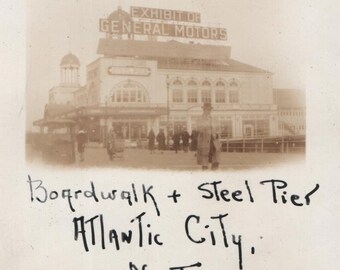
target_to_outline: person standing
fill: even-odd
[[[177,153],[180,148],[180,143],[181,137],[180,132],[176,130],[173,137],[173,147],[175,151],[176,155]]]
[[[77,147],[79,155],[79,159],[82,163],[84,160],[84,156],[86,140],[87,140],[86,134],[84,130],[82,129],[81,128],[78,132],[77,137]]]
[[[150,154],[153,154],[154,150],[155,142],[155,134],[153,130],[154,129],[151,129],[148,135],[148,145],[150,152]]]
[[[197,143],[198,133],[194,128],[192,131],[191,137],[191,141],[190,150],[193,151],[197,151]]]
[[[113,160],[113,158],[115,154],[115,147],[116,135],[113,124],[112,127],[109,132],[108,134],[107,143],[107,152],[109,156],[110,160]]]
[[[184,130],[182,134],[182,136],[183,148],[184,152],[188,152],[189,144],[190,135],[189,134],[187,130]]]
[[[156,138],[158,143],[158,147],[161,153],[163,154],[166,147],[165,141],[166,139],[163,129],[161,129],[158,134]]]
[[[211,116],[212,107],[210,103],[205,103],[203,107],[203,116],[199,119],[198,124],[197,152],[197,163],[202,166],[203,171],[204,170],[208,169],[210,163],[212,164],[211,167],[212,170],[217,170],[219,166],[220,160],[221,147],[220,138],[218,131],[218,123],[214,122]]]

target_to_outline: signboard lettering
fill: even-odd
[[[146,67],[142,67],[126,66],[110,66],[108,69],[108,73],[111,75],[120,75],[139,76],[148,76],[152,73],[151,72],[150,68]]]
[[[162,36],[166,36],[186,38],[208,39],[221,40],[227,40],[227,32],[225,28],[211,27],[205,27],[193,25],[169,24],[165,23],[147,22],[137,22],[116,21],[105,19],[100,19],[100,31],[112,34],[120,35],[125,34],[147,35]]]
[[[201,21],[201,17],[200,13],[196,12],[181,11],[177,10],[157,9],[153,8],[137,7],[132,6],[130,9],[130,13],[132,17],[144,19],[156,19],[161,20],[178,21],[194,23],[200,23]]]

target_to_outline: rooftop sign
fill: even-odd
[[[226,29],[222,28],[210,27],[204,27],[193,25],[168,24],[164,23],[146,22],[133,22],[117,21],[113,21],[106,19],[100,19],[100,31],[118,35],[127,34],[145,35],[160,36],[166,36],[186,38],[208,39],[221,40],[227,40],[227,34]]]
[[[177,21],[195,23],[199,23],[201,22],[201,18],[200,13],[196,12],[181,11],[177,10],[157,9],[153,8],[137,7],[133,7],[133,5],[130,9],[130,13],[132,17],[144,19],[155,19],[162,20]]]
[[[130,36],[136,35],[159,36],[164,36],[184,38],[206,39],[213,40],[227,40],[227,32],[225,28],[215,27],[207,27],[187,23],[200,23],[201,19],[200,13],[194,12],[150,8],[138,7],[130,7],[130,14],[123,12],[124,16],[109,17],[108,19],[100,19],[99,26],[101,32],[105,32],[111,35],[124,35],[126,34]],[[171,21],[171,23],[154,21],[156,20]],[[133,18],[138,18],[142,20],[133,20]],[[181,24],[176,22],[187,22]]]

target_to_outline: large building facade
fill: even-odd
[[[189,42],[185,43],[174,40],[158,41],[154,38],[137,39],[134,35],[122,33],[114,34],[109,32],[98,42],[98,59],[87,65],[86,84],[80,87],[78,80],[80,63],[76,56],[70,53],[63,58],[60,65],[61,73],[61,84],[51,89],[49,95],[49,104],[69,104],[75,108],[55,117],[72,118],[87,129],[90,141],[104,142],[108,131],[112,126],[123,135],[126,140],[133,141],[146,138],[148,133],[152,129],[157,133],[161,128],[170,135],[177,130],[187,130],[190,134],[197,126],[197,122],[202,112],[202,105],[206,102],[211,103],[213,108],[212,115],[219,123],[222,138],[247,138],[279,136],[280,132],[278,109],[273,95],[272,74],[262,69],[239,62],[231,58],[231,47],[218,44],[212,45]],[[119,8],[108,17],[107,21],[126,23],[132,21],[131,15]]]

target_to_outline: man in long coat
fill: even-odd
[[[155,143],[155,139],[156,137],[154,132],[153,129],[151,129],[148,135],[148,146],[151,154],[153,154],[154,150]]]
[[[82,129],[80,129],[77,135],[77,146],[80,159],[80,161],[84,161],[84,156],[85,146],[87,139],[87,137],[85,131]]]
[[[217,122],[212,119],[211,115],[212,107],[210,103],[205,103],[203,107],[203,116],[199,119],[198,124],[197,152],[197,163],[202,166],[203,171],[209,168],[209,163],[211,163],[211,169],[214,170],[218,169],[220,161],[221,145],[220,140],[220,136],[218,130],[219,130],[219,126]]]
[[[178,152],[179,149],[180,151],[180,147],[181,135],[179,130],[176,130],[173,137],[173,145],[176,155]]]
[[[189,143],[190,136],[188,132],[186,131],[188,130],[184,130],[182,133],[182,137],[183,147],[184,152],[187,152],[188,151]]]
[[[197,151],[197,144],[198,132],[194,129],[193,128],[191,135],[191,141],[190,150],[193,151]]]
[[[163,129],[161,129],[158,134],[156,138],[158,143],[158,147],[161,152],[162,154],[163,152],[166,148],[166,144],[165,143],[166,139]]]
[[[113,124],[112,127],[109,132],[108,134],[107,141],[107,152],[109,156],[110,160],[113,160],[113,158],[115,154],[115,149],[116,137],[116,133],[114,129],[114,128]]]

